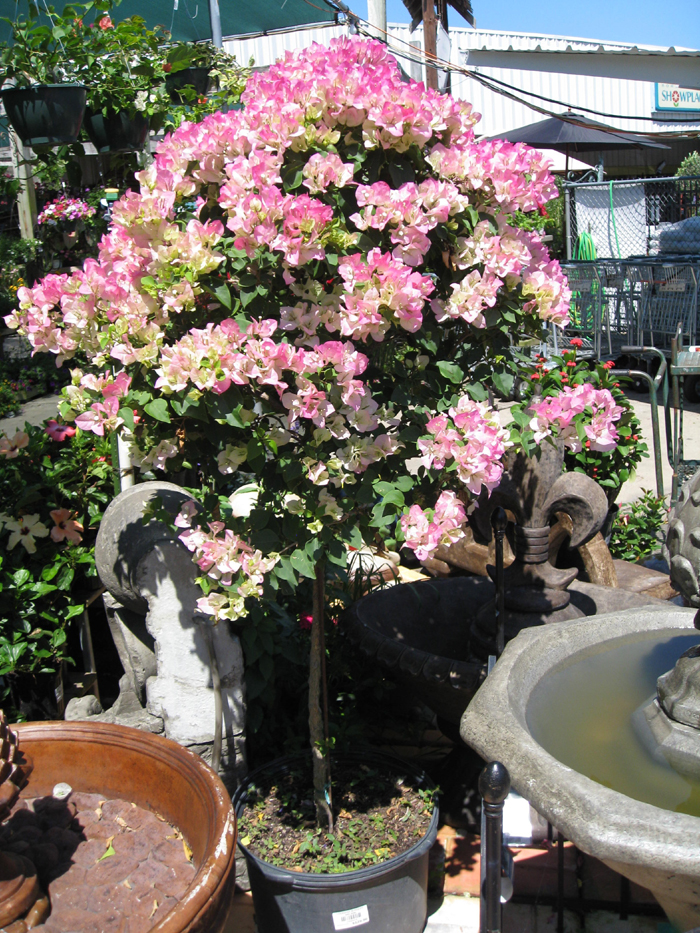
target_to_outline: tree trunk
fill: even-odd
[[[322,560],[316,564],[313,591],[313,619],[311,633],[309,677],[309,727],[313,766],[314,795],[318,826],[333,831],[333,820],[331,806],[330,767],[327,755],[327,737],[324,727],[324,718],[321,706],[325,648],[324,637],[325,566]]]

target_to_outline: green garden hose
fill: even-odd
[[[578,235],[575,246],[574,253],[574,260],[579,261],[594,261],[597,257],[594,241],[588,232],[583,232]]]

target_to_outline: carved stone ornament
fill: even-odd
[[[664,554],[669,564],[671,580],[676,584],[691,606],[700,609],[700,470],[682,487],[677,503],[670,517],[664,550]]]
[[[49,902],[47,896],[41,891],[35,867],[29,859],[17,854],[0,852],[0,929],[5,933],[23,933],[42,923],[49,914]],[[5,719],[4,713],[0,710],[0,822],[7,818],[32,770],[32,762],[20,752],[16,735],[11,731]]]
[[[509,541],[516,558],[505,571],[506,640],[512,638],[521,629],[530,625],[579,617],[584,614],[571,604],[567,588],[577,575],[577,569],[558,569],[549,562],[549,543],[550,523],[560,512],[568,515],[571,522],[571,547],[577,547],[591,539],[602,526],[608,511],[607,499],[601,487],[584,473],[563,472],[564,445],[544,442],[536,456],[528,457],[519,452],[506,455],[504,472],[500,485],[488,496],[482,493],[472,520],[480,534],[488,541],[491,537],[491,514],[499,506],[505,509],[512,521],[508,529]],[[472,637],[484,652],[490,653],[493,634],[493,607],[490,603],[478,615],[472,627]],[[493,580],[496,568],[489,566],[487,570]]]

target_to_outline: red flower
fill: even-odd
[[[104,15],[98,22],[99,27],[104,30],[111,28],[114,28],[113,23],[109,15]]]
[[[610,369],[614,368],[615,364],[616,363],[612,360],[608,360],[610,361],[606,361],[603,365],[605,369]]]
[[[535,373],[531,375],[531,380],[534,381],[538,381],[540,378],[540,374],[536,373]]]
[[[68,425],[59,424],[55,419],[51,419],[46,422],[45,431],[51,439],[58,442],[62,442],[67,438],[75,436],[76,432],[75,428]]]
[[[575,337],[570,340],[570,346],[577,348],[581,348],[583,346],[583,342],[581,338]]]
[[[299,626],[302,631],[308,631],[312,628],[313,620],[313,615],[310,613],[305,613],[300,615],[299,620]]]
[[[171,72],[172,68],[172,64],[168,62],[166,62],[163,66],[163,70],[167,73]]]

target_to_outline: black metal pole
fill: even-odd
[[[496,576],[495,582],[496,588],[496,611],[495,618],[496,640],[496,655],[498,659],[504,650],[505,640],[504,576],[503,551],[503,541],[508,521],[506,511],[501,507],[496,507],[491,516],[491,523],[494,534],[495,546]]]
[[[501,933],[501,877],[503,805],[510,789],[510,778],[506,767],[499,762],[491,762],[482,771],[479,778],[479,791],[482,797],[483,818],[482,823],[484,835],[482,846],[480,933]]]

